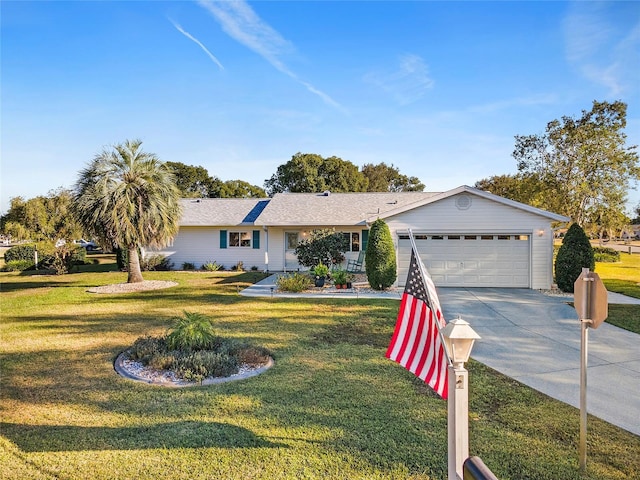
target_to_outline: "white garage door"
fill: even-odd
[[[440,235],[414,235],[415,242],[422,260],[437,286],[502,287],[521,287],[528,288],[530,284],[530,236],[526,234],[454,234],[444,234]],[[411,248],[409,237],[400,235],[398,242],[398,281],[400,286],[404,286],[409,267]]]

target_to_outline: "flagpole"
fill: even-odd
[[[426,279],[427,275],[431,278],[429,274],[424,269],[426,268],[423,264],[421,259],[418,253],[417,247],[414,239],[412,229],[409,229],[409,238],[411,243],[412,249],[415,253],[418,260],[418,267],[420,271],[422,278],[424,284],[427,285]],[[438,322],[436,322],[438,330],[439,337],[442,344],[446,346],[442,333],[441,328]],[[445,355],[449,366],[453,366],[453,363],[448,352],[447,348],[444,348]],[[427,287],[426,292],[428,299],[430,305],[433,305],[433,302],[428,288]],[[441,311],[443,318],[444,320],[444,312]]]

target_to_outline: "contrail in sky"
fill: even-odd
[[[186,31],[178,24],[172,20],[169,19],[176,29],[186,37],[194,42],[208,55],[210,59],[220,67],[220,69],[224,69],[223,65],[219,61],[201,42]]]
[[[344,112],[344,108],[327,94],[318,89],[311,84],[299,78],[297,74],[290,70],[281,58],[295,48],[274,29],[260,18],[250,6],[244,1],[222,1],[198,0],[199,4],[211,14],[220,24],[225,32],[237,41],[266,59],[272,66],[302,85],[310,92],[318,96],[326,103]]]

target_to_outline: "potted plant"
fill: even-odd
[[[323,287],[325,282],[326,277],[329,272],[329,268],[320,261],[314,268],[313,266],[312,272],[315,278],[315,287]]]
[[[333,277],[334,284],[338,289],[347,288],[348,274],[346,270],[340,269],[335,269],[332,274],[332,279]]]
[[[353,284],[354,283],[352,283],[355,277],[355,276],[353,273],[347,272],[346,277],[346,287],[347,289],[351,289]]]

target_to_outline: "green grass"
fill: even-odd
[[[597,263],[595,270],[599,275],[608,291],[619,293],[636,298],[640,298],[640,255],[636,254],[620,253],[620,262],[610,263]],[[609,305],[607,323],[609,323],[636,333],[640,333],[640,305]]]
[[[397,316],[397,300],[369,300],[244,298],[237,291],[262,277],[258,273],[180,272],[146,272],[145,279],[175,280],[179,286],[165,290],[117,295],[87,294],[87,288],[126,281],[125,273],[106,271],[55,276],[0,273],[2,380],[0,392],[0,478],[13,479],[382,479],[446,479],[447,464],[447,406],[410,373],[383,357]],[[501,480],[640,479],[640,438],[590,416],[587,472],[583,476],[578,469],[579,412],[478,363],[470,361],[470,454],[479,455]],[[165,334],[172,318],[186,309],[211,316],[219,334],[261,345],[274,352],[276,366],[256,378],[214,386],[172,389],[133,382],[119,377],[113,370],[113,359],[140,336]]]
[[[608,290],[634,297],[640,299],[640,255],[636,254],[620,253],[620,262],[610,263],[597,263],[595,270],[602,279]]]

